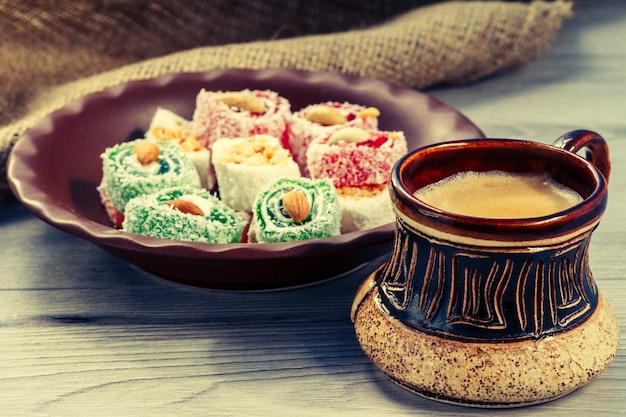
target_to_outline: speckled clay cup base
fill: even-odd
[[[352,317],[358,341],[366,354],[391,380],[416,393],[438,401],[476,407],[517,407],[549,401],[567,394],[591,381],[608,366],[616,354],[619,338],[619,330],[615,315],[604,296],[600,293],[597,309],[586,322],[571,330],[538,340],[495,343],[462,342],[423,333],[408,327],[385,313],[377,302],[378,292],[373,281],[374,273],[362,286],[356,297]]]

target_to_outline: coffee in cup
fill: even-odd
[[[527,218],[547,216],[570,208],[582,201],[582,197],[575,191],[557,182],[547,173],[513,173],[496,170],[490,171],[464,171],[445,178],[418,190],[414,194],[418,199],[438,209],[456,214],[475,217],[504,219],[509,218]]]

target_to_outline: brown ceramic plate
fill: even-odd
[[[127,83],[82,98],[44,118],[17,143],[11,155],[8,170],[10,184],[17,198],[37,216],[60,229],[94,243],[106,251],[160,277],[189,285],[232,290],[256,290],[292,287],[327,279],[339,275],[388,252],[393,238],[393,224],[364,231],[345,234],[338,237],[300,242],[273,244],[212,244],[171,241],[130,234],[112,228],[95,189],[101,180],[101,154],[105,148],[146,130],[157,106],[165,107],[183,116],[191,118],[196,96],[201,88],[212,90],[270,89],[289,99],[294,111],[308,104],[329,100],[346,101],[380,108],[380,129],[405,131],[410,150],[439,141],[484,136],[482,132],[462,114],[427,95],[379,81],[328,73],[317,73],[288,70],[228,70],[200,73],[183,73]]]

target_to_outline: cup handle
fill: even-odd
[[[595,132],[587,130],[574,130],[566,133],[556,140],[552,145],[556,147],[564,149],[574,153],[580,152],[581,150],[585,152],[585,158],[592,162],[602,174],[607,182],[609,178],[611,168],[608,145],[604,138]]]

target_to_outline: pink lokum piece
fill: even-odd
[[[288,127],[287,120],[291,114],[289,101],[275,92],[262,90],[222,91],[209,91],[202,89],[196,98],[196,105],[193,116],[193,131],[200,142],[209,149],[215,141],[221,138],[246,137],[259,134],[265,134],[279,138],[285,146],[288,141]]]
[[[389,182],[392,167],[399,158],[407,152],[407,143],[403,132],[367,131],[363,129],[350,127],[337,130],[330,134],[312,141],[308,148],[307,155],[307,166],[310,177],[315,179],[322,178],[330,178],[336,187],[358,187],[368,185],[385,184]]]

